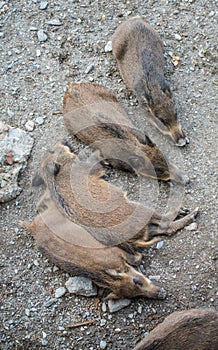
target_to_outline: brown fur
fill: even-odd
[[[46,209],[42,213],[37,215],[33,222],[30,224],[23,223],[31,232],[36,239],[40,249],[51,261],[73,275],[78,275],[90,278],[99,286],[111,290],[107,298],[113,299],[120,298],[142,296],[150,298],[165,298],[166,294],[163,288],[153,285],[151,281],[131,266],[136,262],[134,257],[117,247],[106,247],[97,241],[85,230],[68,219],[59,211],[54,202],[47,193],[45,204]]]
[[[93,155],[86,161],[80,161],[64,144],[57,144],[53,149],[45,155],[40,168],[33,180],[34,185],[45,184],[45,192],[38,206],[41,212],[30,225],[25,224],[35,237],[43,253],[50,258],[53,262],[74,275],[81,275],[91,278],[98,285],[111,290],[109,298],[144,296],[151,298],[164,298],[166,293],[163,289],[154,285],[144,276],[131,266],[140,263],[141,254],[135,251],[137,247],[145,247],[153,244],[160,234],[170,235],[191,221],[197,213],[196,211],[172,223],[167,215],[162,223],[162,217],[158,214],[140,204],[129,201],[123,191],[101,178],[103,171]],[[122,249],[122,244],[131,251],[135,254],[130,254]]]
[[[218,350],[218,314],[215,310],[209,309],[192,309],[187,311],[175,312],[169,316],[148,335],[133,349],[135,350]]]
[[[133,246],[139,247],[147,246],[160,239],[160,235],[171,235],[192,221],[197,213],[197,209],[191,213],[178,220],[172,221],[176,214],[171,212],[163,216],[139,203],[128,200],[125,192],[101,178],[104,172],[94,155],[85,161],[79,160],[74,154],[70,152],[68,147],[60,144],[57,144],[52,151],[47,153],[42,162],[41,167],[33,180],[33,184],[37,185],[41,183],[45,183],[47,190],[61,212],[72,221],[87,230],[93,237],[106,246],[111,246],[121,244],[128,242]],[[39,205],[42,209],[45,202],[44,197]]]
[[[148,137],[134,127],[125,111],[120,105],[114,93],[110,90],[102,86],[88,83],[74,83],[69,85],[64,97],[63,106],[63,116],[66,128],[70,134],[76,135],[79,139],[95,148],[100,150],[101,157],[116,168],[129,171],[134,171],[138,174],[164,180],[172,179],[177,182],[184,183],[187,181],[187,177],[174,165],[167,162],[164,156]]]
[[[187,140],[178,120],[174,106],[172,95],[169,85],[164,76],[164,67],[165,65],[163,53],[163,47],[161,39],[155,31],[147,22],[144,17],[134,17],[122,23],[117,29],[112,37],[112,43],[113,53],[117,61],[121,75],[128,88],[132,90],[136,95],[140,103],[147,102],[150,110],[153,116],[152,120],[157,127],[165,134],[169,134],[174,141],[180,146],[184,146]]]

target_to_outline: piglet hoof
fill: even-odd
[[[160,288],[157,298],[158,296],[158,299],[165,299],[167,295],[167,293],[165,289],[164,288]]]
[[[183,207],[181,209],[180,207],[179,214],[179,215],[184,216],[190,213],[190,209]]]
[[[199,212],[199,208],[198,207],[192,211],[190,215],[191,215],[192,220],[193,219],[197,216]]]

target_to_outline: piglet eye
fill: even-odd
[[[134,281],[135,285],[142,287],[143,285],[143,283],[139,280],[135,278],[133,278],[133,283]]]
[[[166,126],[167,125],[164,119],[160,118],[159,117],[159,121],[162,123],[164,123],[162,124]]]

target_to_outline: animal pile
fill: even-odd
[[[198,208],[189,213],[179,208],[170,211],[164,216],[140,203],[128,200],[124,191],[104,179],[104,163],[110,164],[114,168],[161,180],[185,184],[188,178],[173,164],[168,161],[149,137],[135,127],[111,90],[102,86],[89,83],[71,83],[65,94],[63,104],[63,119],[68,133],[75,136],[92,149],[93,153],[84,159],[73,153],[67,143],[59,142],[45,155],[33,180],[33,186],[44,185],[44,193],[38,205],[38,214],[31,224],[26,224],[36,240],[41,251],[54,263],[73,275],[79,275],[91,278],[99,286],[109,291],[107,298],[113,299],[139,296],[162,299],[166,298],[166,291],[161,287],[155,285],[137,269],[142,257],[140,250],[157,242],[165,236],[170,236],[194,220],[197,214]],[[135,17],[120,25],[112,38],[113,53],[117,61],[120,72],[126,84],[135,94],[142,105],[147,104],[156,125],[165,133],[169,134],[179,146],[184,146],[187,140],[177,118],[169,85],[164,76],[164,62],[161,39],[142,17]]]

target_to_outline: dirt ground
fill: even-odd
[[[34,147],[26,169],[21,175],[19,183],[23,190],[19,197],[1,206],[0,269],[0,315],[1,349],[90,349],[131,349],[147,332],[151,330],[171,312],[191,308],[218,308],[216,267],[218,255],[217,248],[217,113],[217,64],[216,1],[193,0],[133,1],[55,1],[41,2],[37,0],[5,1],[0,2],[1,78],[1,120],[12,126],[25,129],[26,121],[34,121],[35,128],[30,134],[34,139]],[[165,240],[160,250],[155,246],[145,251],[142,270],[169,292],[165,301],[156,301],[140,298],[133,300],[130,306],[113,314],[102,310],[102,301],[98,304],[96,298],[80,297],[67,293],[48,308],[45,303],[54,297],[54,291],[60,286],[64,286],[69,275],[55,267],[39,252],[32,236],[19,225],[20,220],[31,221],[36,213],[36,205],[43,190],[31,188],[31,179],[45,151],[57,141],[66,136],[61,113],[63,96],[68,84],[74,81],[86,81],[98,83],[113,89],[135,124],[146,132],[174,162],[186,172],[191,182],[184,188],[183,205],[191,209],[200,207],[200,214],[197,220],[198,228],[193,231],[183,230],[169,240]],[[104,47],[121,21],[135,15],[144,15],[159,33],[164,40],[168,76],[175,100],[179,118],[191,144],[179,149],[152,127],[146,120],[146,111],[141,111],[134,96],[130,94],[121,79],[112,53],[105,53]],[[164,212],[169,198],[170,184],[161,184],[154,200],[152,189],[152,181],[112,170],[108,172],[108,179],[126,190],[131,198],[139,198],[142,202],[153,201]],[[93,324],[74,329],[66,327],[72,323],[94,320]],[[73,138],[75,153],[85,147]],[[42,29],[47,36],[46,41],[39,41],[37,34]],[[179,57],[178,66],[173,65],[172,54]],[[95,66],[89,73],[85,70],[91,65]],[[59,21],[52,24],[46,23],[54,19]]]

